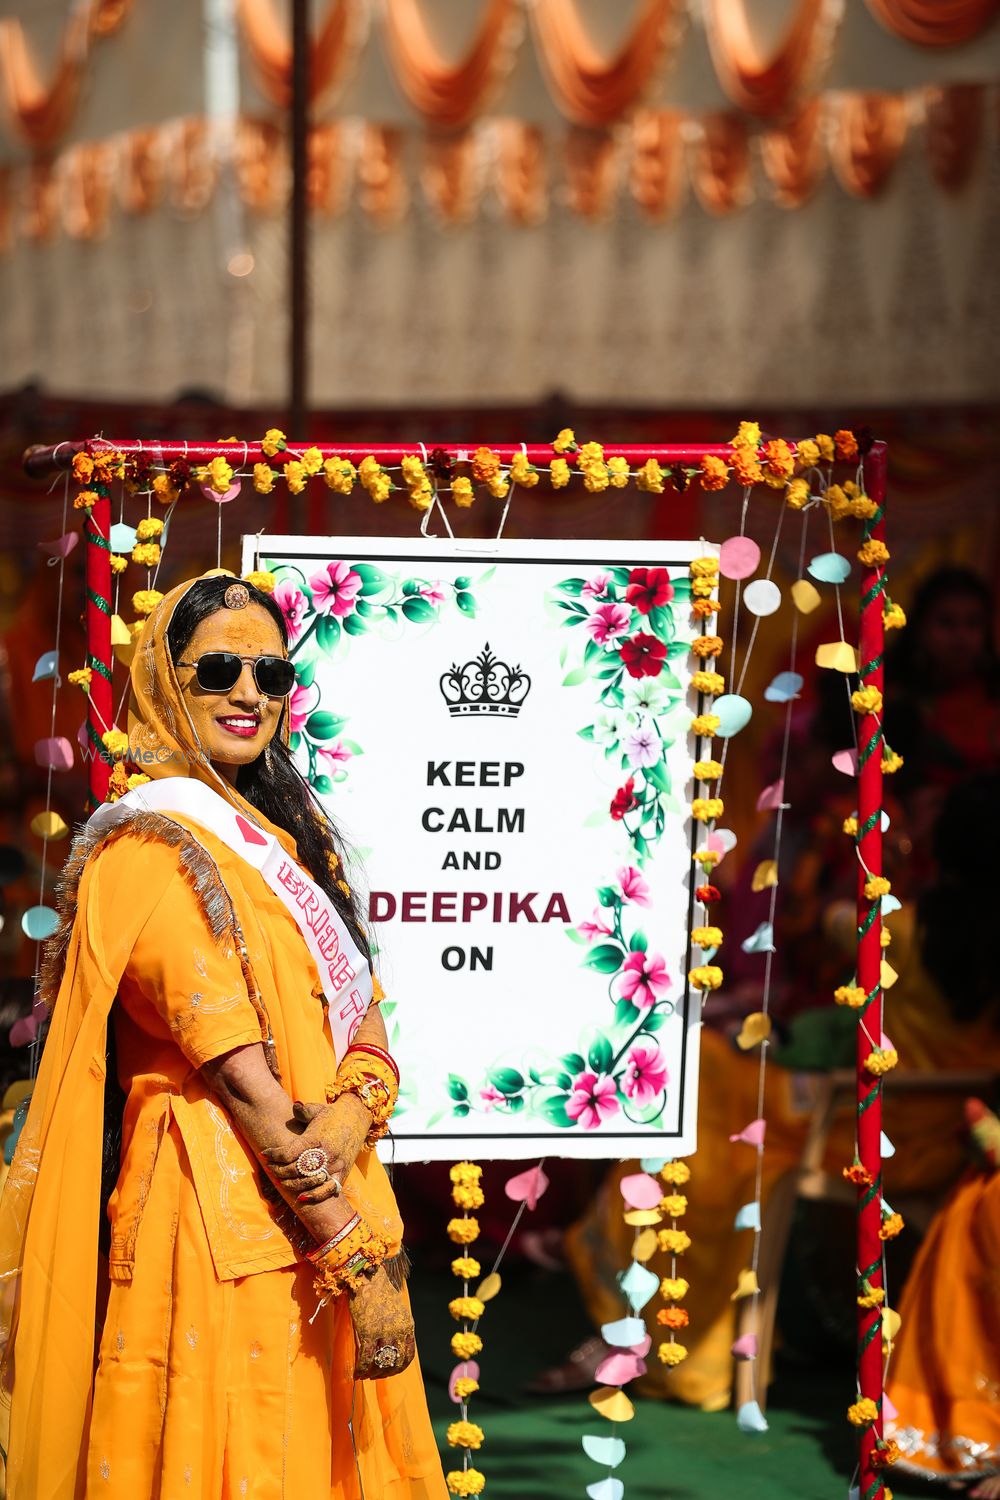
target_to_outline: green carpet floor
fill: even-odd
[[[474,1397],[470,1414],[485,1429],[486,1441],[476,1461],[487,1476],[486,1500],[563,1500],[581,1496],[603,1472],[581,1450],[584,1433],[617,1434],[628,1442],[627,1458],[617,1473],[625,1484],[625,1500],[845,1500],[854,1456],[852,1436],[843,1415],[853,1391],[849,1355],[782,1364],[768,1399],[769,1433],[747,1437],[738,1431],[733,1413],[705,1414],[680,1406],[648,1400],[637,1400],[635,1420],[615,1428],[592,1412],[584,1393],[558,1399],[525,1397],[519,1388],[537,1371],[560,1361],[587,1329],[570,1277],[514,1267],[505,1275],[503,1291],[483,1318],[482,1390]],[[447,1397],[446,1381],[454,1362],[448,1344],[454,1326],[446,1310],[455,1282],[446,1274],[417,1267],[411,1286],[431,1410],[443,1450],[445,1427],[458,1413]],[[909,1486],[897,1475],[891,1485],[896,1496],[931,1494],[923,1485]]]

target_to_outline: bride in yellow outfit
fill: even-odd
[[[128,753],[148,780],[128,790],[119,769],[112,781],[123,794],[99,810],[76,836],[62,881],[60,925],[46,952],[42,993],[52,1013],[36,1086],[0,1206],[0,1291],[4,1344],[0,1415],[9,1500],[440,1500],[446,1495],[415,1353],[396,1200],[373,1145],[385,1131],[398,1088],[363,929],[340,867],[332,829],[289,757],[287,698],[295,682],[282,615],[270,596],[228,575],[206,575],[168,593],[144,626],[133,661]]]

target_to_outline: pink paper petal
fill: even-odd
[[[36,544],[38,549],[49,555],[51,559],[57,560],[66,557],[75,547],[79,540],[79,535],[75,530],[64,534],[58,538],[51,541],[44,541]]]
[[[882,1404],[883,1417],[888,1420],[896,1420],[899,1415],[898,1410],[887,1395],[883,1393]]]
[[[595,1379],[602,1384],[621,1387],[646,1371],[645,1360],[630,1353],[616,1351],[605,1358],[598,1367],[595,1373]]]
[[[855,776],[858,770],[857,759],[857,751],[853,749],[845,749],[835,753],[832,758],[832,763],[835,769],[847,775]]]
[[[893,1044],[888,1036],[883,1032],[882,1032],[879,1045],[882,1051],[887,1051],[894,1050]]]
[[[758,1347],[758,1342],[756,1333],[748,1333],[737,1338],[731,1346],[731,1352],[734,1357],[740,1359],[751,1359],[757,1357]]]
[[[651,1347],[651,1336],[648,1332],[641,1341],[629,1347],[629,1352],[642,1359],[647,1356]]]
[[[35,761],[38,766],[45,768],[51,768],[58,771],[71,769],[74,763],[74,754],[72,746],[65,737],[59,736],[35,741],[34,751]]]
[[[737,836],[733,831],[726,828],[719,828],[711,831],[706,837],[706,849],[719,855],[719,862],[737,846]]]
[[[232,501],[240,494],[241,486],[241,481],[237,479],[226,492],[220,494],[208,485],[201,485],[200,487],[205,497],[220,505]]]
[[[624,1177],[620,1183],[620,1190],[623,1198],[631,1209],[650,1209],[658,1207],[663,1196],[663,1186],[656,1178],[644,1173]]]
[[[533,1210],[549,1185],[549,1180],[539,1164],[509,1179],[505,1185],[505,1193],[513,1202],[524,1202],[529,1210]]]
[[[741,1131],[730,1136],[730,1142],[741,1142],[755,1146],[761,1146],[764,1142],[766,1131],[766,1120],[762,1118],[753,1121]]]
[[[459,1403],[460,1399],[455,1391],[455,1383],[460,1378],[470,1378],[478,1381],[480,1374],[480,1368],[477,1362],[471,1360],[459,1364],[453,1369],[449,1378],[448,1391],[449,1397],[454,1403]]]
[[[76,740],[81,750],[85,750],[89,742],[87,723],[86,719],[80,726],[76,734]]]
[[[751,538],[744,536],[732,536],[721,545],[719,560],[719,570],[724,577],[731,580],[741,580],[750,576],[759,565],[761,554],[759,546]]]
[[[12,1047],[20,1047],[29,1044],[37,1035],[42,1012],[40,1011],[17,1019],[11,1027],[9,1034],[9,1042]]]
[[[781,806],[784,796],[784,783],[782,779],[764,788],[758,797],[756,804],[757,810],[776,810]]]

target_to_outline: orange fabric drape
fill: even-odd
[[[409,196],[402,158],[404,135],[400,129],[365,122],[357,167],[361,207],[379,227],[390,228],[399,222],[407,211]]]
[[[930,91],[927,103],[926,126],[926,147],[931,173],[938,186],[948,192],[957,192],[963,188],[971,175],[982,140],[984,119],[984,87],[976,84],[958,84]]]
[[[692,180],[699,200],[706,211],[716,215],[726,215],[745,205],[750,200],[750,155],[747,125],[744,117],[724,112],[703,115],[699,137],[694,146]]]
[[[610,212],[616,186],[617,166],[617,153],[615,140],[610,133],[571,127],[564,146],[570,209],[581,217],[594,221],[606,218]]]
[[[273,0],[238,0],[237,17],[262,92],[271,103],[283,109],[289,106],[292,89],[292,44],[287,24],[277,16]],[[309,79],[309,97],[314,100],[344,79],[357,54],[365,33],[366,13],[361,0],[329,0],[325,14],[311,38]]]
[[[641,102],[671,41],[676,37],[683,8],[679,0],[642,0],[634,27],[617,56],[610,58],[600,55],[582,23],[575,0],[535,0],[532,15],[540,53],[550,84],[563,111],[577,124],[591,128],[602,128],[614,122]]]
[[[35,149],[49,149],[67,130],[76,108],[92,38],[109,36],[119,28],[132,9],[133,0],[92,0],[90,6],[73,9],[65,26],[52,79],[44,83],[39,75],[24,28],[19,20],[12,18],[0,21],[0,83],[9,116],[18,135]]]
[[[273,212],[285,201],[288,185],[288,160],[285,135],[279,126],[268,120],[243,116],[238,122],[234,163],[237,184],[242,202],[247,208],[257,212]]]
[[[836,175],[846,191],[859,198],[873,198],[883,190],[905,142],[907,131],[906,100],[901,96],[884,93],[844,93],[834,107],[834,133],[831,148],[831,157]]]
[[[968,42],[986,28],[1000,13],[1000,0],[867,0],[869,10],[886,29],[906,41],[928,47],[946,47]]]
[[[811,196],[822,172],[825,158],[822,134],[823,111],[820,99],[813,99],[806,103],[784,124],[761,132],[760,143],[763,168],[773,188],[775,201],[782,207],[798,208]]]
[[[497,121],[496,190],[503,210],[511,222],[524,226],[540,223],[547,212],[547,174],[544,136],[539,128],[517,119],[508,119]]]
[[[113,148],[104,142],[86,142],[71,148],[63,161],[63,191],[62,214],[65,231],[71,238],[86,240],[98,239],[107,229],[113,194],[115,155]]]
[[[131,131],[126,143],[118,175],[118,195],[122,206],[128,214],[145,215],[158,206],[162,193],[163,175],[161,131],[147,127]]]
[[[669,217],[677,208],[684,186],[683,115],[673,110],[645,110],[637,113],[632,128],[632,154],[630,168],[630,190],[633,198],[647,219],[659,222]]]
[[[831,53],[836,14],[830,0],[801,0],[778,48],[770,58],[761,57],[752,35],[744,0],[705,0],[706,27],[715,70],[721,86],[735,105],[749,113],[764,116],[781,114],[813,87]]]
[[[316,126],[310,131],[308,147],[307,194],[310,212],[328,217],[342,212],[345,206],[350,182],[344,148],[344,126],[340,121],[334,121]]]
[[[51,238],[56,227],[58,216],[58,185],[51,162],[42,160],[31,163],[28,171],[21,231],[26,240],[45,243]]]
[[[193,215],[202,212],[210,200],[215,187],[218,174],[218,156],[213,149],[209,123],[199,118],[190,118],[182,121],[168,158],[168,171],[173,205],[184,215]]]
[[[431,38],[418,0],[384,0],[383,31],[396,82],[411,105],[427,123],[441,130],[462,130],[485,107],[513,65],[523,33],[523,25],[517,0],[486,0],[481,22],[471,47],[461,61],[452,65],[443,59]]]
[[[424,157],[421,174],[423,190],[428,201],[443,220],[450,224],[466,223],[473,217],[478,207],[483,183],[475,136],[470,130],[457,135],[441,138],[429,137],[424,144]]]

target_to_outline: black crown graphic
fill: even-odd
[[[487,642],[479,656],[463,665],[455,664],[440,677],[440,689],[452,716],[484,715],[516,717],[531,687],[531,678],[517,666],[510,666],[495,656]]]

